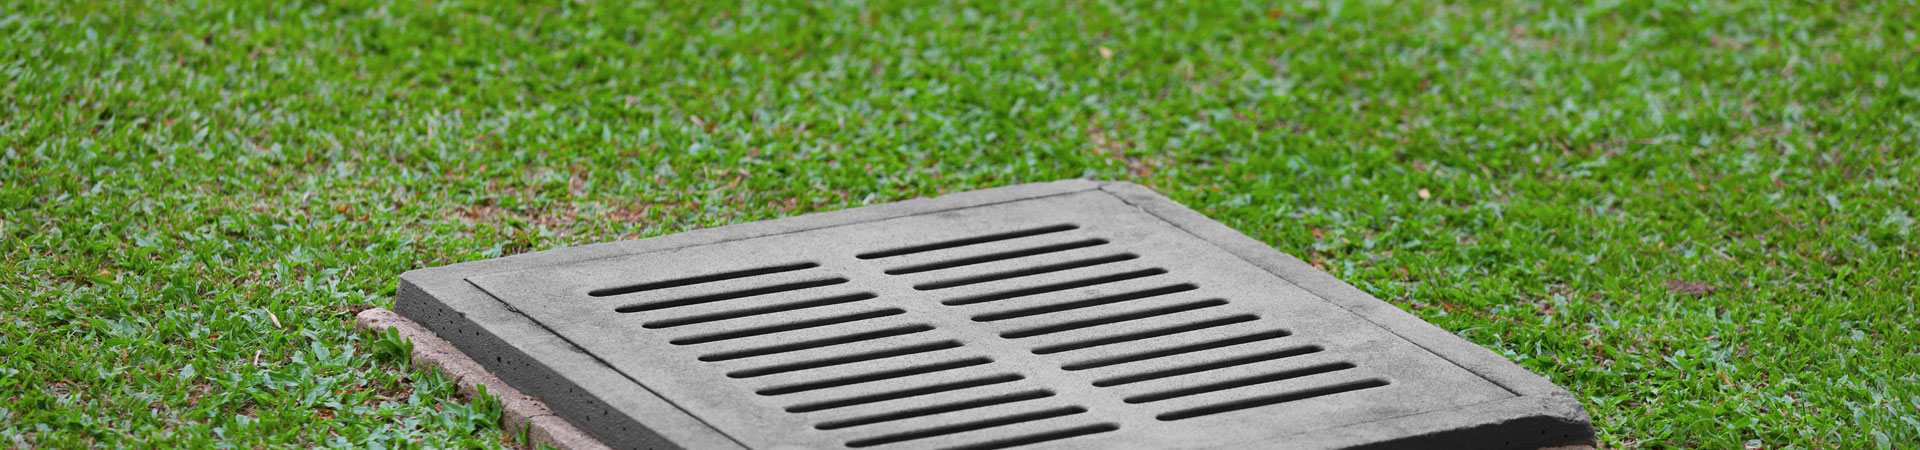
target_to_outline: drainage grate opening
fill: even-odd
[[[908,441],[938,436],[992,428],[1084,413],[1088,410],[1081,407],[1063,407],[1018,414],[992,419],[948,425],[902,433],[854,440],[847,443],[848,447],[861,448]]]
[[[880,415],[824,422],[814,427],[818,430],[830,430],[902,420],[1006,404],[1052,397],[1054,393],[1042,390],[1032,390],[1011,394],[972,399],[960,402],[893,412]]]
[[[987,364],[992,360],[981,356],[953,361],[893,370],[797,384],[759,390],[757,394],[769,396],[791,394],[809,391],[839,387],[932,373]]]
[[[1150,298],[1199,289],[1194,285],[1184,283],[1139,291],[1129,292],[1049,305],[1038,306],[978,315],[973,317],[974,322],[992,322],[1068,311]],[[980,302],[943,302],[943,304],[964,305]],[[1155,273],[1165,273],[1165,270],[1155,269]]]
[[[1189,302],[1168,306],[1089,319],[1059,323],[1009,331],[1000,333],[1001,338],[1017,339],[1041,336],[1101,326],[1118,324],[1130,321],[1147,319],[1184,312],[1199,310],[1226,305],[1227,301],[1220,299],[1211,299],[1193,302]]]
[[[1096,424],[1043,433],[1019,436],[975,444],[952,447],[948,450],[992,450],[1024,446],[1075,437],[1115,431],[1119,429],[1119,425],[1111,424]]]
[[[1095,238],[1058,244],[1054,244],[1031,248],[937,262],[890,269],[883,272],[889,275],[904,275],[930,271],[955,268],[1064,251],[1107,244],[1108,240]]]
[[[730,372],[725,375],[730,378],[752,378],[783,373],[822,368],[855,363],[958,348],[962,346],[958,341],[943,341],[910,346],[801,362]]]
[[[1276,382],[1318,374],[1333,372],[1356,368],[1352,363],[1340,362],[1284,371],[1222,382],[1193,386],[1126,397],[1122,401],[1133,404],[1153,402],[1250,386],[1259,384]]]
[[[798,413],[820,411],[929,395],[939,393],[1019,381],[1026,377],[1015,374],[1003,374],[994,376],[954,382],[923,386],[895,391],[863,395],[827,401],[788,406],[785,411]]]
[[[621,287],[598,289],[589,292],[589,296],[598,297],[614,296],[662,289],[700,284],[801,270],[819,267],[817,263],[807,262],[802,263],[725,272]]]
[[[976,284],[1007,280],[1069,270],[1084,268],[1137,259],[1140,256],[1130,253],[1112,255],[1017,269],[1004,272],[983,274],[914,285],[914,289],[924,291],[945,289]]]
[[[827,278],[748,289],[651,303],[630,305],[618,307],[615,311],[623,313],[631,313],[683,307],[730,300],[742,299],[770,294],[835,285],[850,282],[845,278]]]
[[[1259,317],[1251,315],[1237,315],[1203,321],[1113,336],[1102,337],[1088,340],[1041,347],[1033,349],[1033,353],[1042,355],[1072,351],[1149,339],[1255,321]]]
[[[932,327],[925,325],[909,325],[875,331],[863,332],[823,339],[763,347],[720,352],[701,356],[697,359],[704,362],[716,362],[801,351],[841,345],[852,344],[878,339],[920,333],[932,330]]]
[[[1108,366],[1140,362],[1154,359],[1207,351],[1232,346],[1262,342],[1289,336],[1285,331],[1275,330],[1200,343],[1148,351],[1121,356],[1089,360],[1066,364],[1062,368],[1069,371],[1075,371],[1099,368]]]
[[[877,298],[876,294],[865,292],[811,300],[749,308],[646,322],[642,327],[650,329],[668,328],[734,319],[748,318],[750,317],[855,302]]]
[[[1058,224],[1044,227],[937,242],[884,251],[866,253],[855,255],[860,260],[886,258],[968,246],[1074,230],[1080,228],[1076,225],[1068,224]]]
[[[1267,351],[1255,354],[1199,364],[1125,375],[1096,380],[1092,384],[1098,387],[1109,387],[1184,375],[1194,374],[1244,365],[1315,353],[1324,350],[1319,347],[1310,345],[1273,351]]]
[[[902,314],[904,310],[897,308],[887,308],[878,310],[812,320],[733,330],[693,336],[672,340],[668,342],[675,345],[686,345],[703,344],[786,332],[856,322]]]
[[[867,216],[805,227],[765,226],[748,235],[644,240],[688,244],[635,245],[631,254],[583,253],[581,257],[458,278],[539,326],[530,328],[589,355],[595,363],[560,366],[551,382],[610,406],[588,423],[695,428],[746,448],[953,449],[961,450],[1138,447],[1270,448],[1277,442],[1315,442],[1316,433],[1515,399],[1519,394],[1429,349],[1452,348],[1419,330],[1390,329],[1374,320],[1397,309],[1331,301],[1311,276],[1275,272],[1292,261],[1244,256],[1271,249],[1232,247],[1200,225],[1163,218],[1164,207],[1147,208],[1097,189],[948,208],[935,199],[923,213]],[[1340,437],[1327,441],[1358,445],[1393,441],[1394,437]],[[658,396],[656,410],[619,409],[645,396]],[[604,397],[606,386],[633,386],[616,397]],[[569,374],[596,367],[613,375]],[[672,447],[638,439],[633,447]]]
[[[1389,382],[1382,380],[1366,380],[1361,381],[1277,395],[1256,397],[1159,414],[1156,419],[1164,421],[1174,421],[1273,405],[1360,390],[1388,386]]]

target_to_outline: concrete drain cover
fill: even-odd
[[[1003,188],[635,241],[573,248],[418,271],[403,276],[399,311],[433,329],[612,446],[637,448],[856,449],[1144,448],[1534,448],[1591,440],[1586,414],[1571,396],[1536,375],[1185,208],[1132,184],[1073,181]]]

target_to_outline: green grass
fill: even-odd
[[[1606,445],[1619,448],[1920,448],[1920,262],[1920,29],[1916,2],[1496,2],[1414,5],[1377,1],[1072,3],[681,5],[677,2],[413,0],[229,1],[0,1],[0,446],[58,447],[499,446],[512,439],[483,425],[492,410],[455,401],[450,381],[401,366],[390,343],[350,331],[350,307],[392,305],[397,274],[410,269],[1032,181],[1092,177],[1140,182],[1552,379],[1584,400]]]

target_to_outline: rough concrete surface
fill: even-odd
[[[614,243],[592,245],[414,271],[402,276],[397,309],[466,351],[506,381],[548,400],[557,413],[616,448],[1270,448],[1531,448],[1592,442],[1584,409],[1568,393],[1517,365],[1137,185],[1074,180],[1002,188]]]
[[[471,400],[479,395],[479,386],[485,386],[489,394],[499,399],[503,406],[502,428],[514,432],[525,429],[532,444],[571,450],[598,450],[609,449],[604,444],[557,416],[538,398],[524,394],[495,376],[463,352],[420,325],[387,309],[371,308],[358,314],[354,323],[358,329],[382,334],[388,329],[396,329],[399,335],[414,343],[410,359],[413,364],[433,368],[456,381],[460,398]]]
[[[557,416],[539,399],[522,394],[479,365],[476,361],[423,327],[389,310],[378,308],[372,308],[359,313],[354,325],[364,331],[380,333],[389,328],[397,329],[399,334],[414,343],[414,351],[410,358],[413,363],[437,369],[442,373],[457,380],[461,397],[471,401],[478,393],[478,385],[486,385],[489,393],[501,399],[505,410],[502,427],[514,431],[528,426],[530,443],[568,450],[591,450],[608,449],[606,445]],[[1596,450],[1593,445],[1569,445],[1538,449],[1543,450]]]

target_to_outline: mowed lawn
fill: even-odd
[[[719,2],[401,0],[169,1],[0,1],[0,385],[0,447],[500,447],[520,438],[490,426],[498,406],[456,401],[449,380],[402,365],[396,343],[350,330],[353,310],[392,306],[397,274],[410,269],[1035,181],[1086,177],[1139,182],[1566,386],[1587,405],[1605,445],[1617,448],[1920,449],[1920,232],[1920,6],[1912,2],[1477,2],[1430,4],[1376,1],[1224,2]]]

